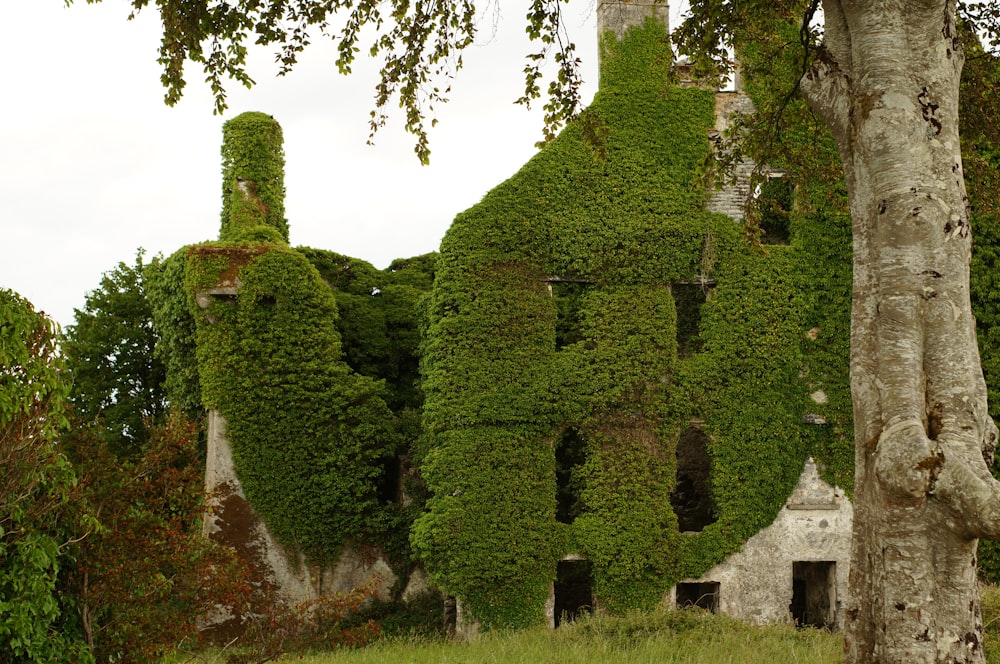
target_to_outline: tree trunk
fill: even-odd
[[[808,103],[827,121],[839,146],[851,202],[854,256],[851,363],[856,445],[855,518],[849,604],[845,613],[847,664],[880,663],[983,662],[982,629],[976,574],[976,538],[1000,536],[1000,485],[988,474],[998,431],[989,416],[969,297],[970,228],[958,133],[959,81],[963,59],[955,30],[955,0],[824,0],[825,44],[802,84]]]

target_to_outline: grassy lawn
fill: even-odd
[[[663,611],[620,618],[593,617],[553,630],[543,627],[515,632],[490,632],[469,643],[413,638],[388,638],[364,648],[311,654],[288,654],[278,661],[311,664],[599,664],[603,663],[656,664],[686,663],[693,664],[834,664],[842,661],[842,641],[839,635],[817,630],[796,630],[789,626],[752,627],[730,618],[696,611]],[[176,655],[169,663],[225,664],[226,653],[201,653],[197,655]]]
[[[595,616],[553,630],[543,627],[513,632],[490,632],[467,644],[439,639],[395,637],[384,639],[364,648],[309,654],[288,654],[277,661],[307,664],[607,664],[838,664],[842,662],[842,634],[813,629],[799,630],[787,625],[754,627],[728,617],[696,611],[663,610],[620,618]],[[983,590],[983,613],[986,630],[987,663],[1000,664],[1000,589],[986,586]],[[226,664],[228,653],[202,652],[194,655],[178,653],[163,664]]]
[[[681,663],[700,664],[807,664],[841,663],[842,640],[837,636],[813,630],[799,632],[789,627],[760,629],[749,627],[733,621],[696,616],[679,625],[676,620],[607,621],[595,620],[554,631],[542,628],[515,633],[490,634],[472,643],[460,644],[398,640],[388,640],[363,650],[320,654],[300,660],[306,664],[373,664],[390,662],[404,664],[458,663],[467,664],[598,664],[602,663],[659,664]]]

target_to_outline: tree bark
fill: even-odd
[[[854,277],[852,312],[851,373],[856,445],[855,519],[849,603],[846,609],[846,661],[850,664],[888,663],[983,662],[982,630],[976,573],[977,537],[1000,537],[1000,486],[988,473],[998,432],[989,416],[969,297],[970,226],[958,135],[959,81],[963,59],[956,32],[954,0],[824,0],[825,43],[801,86],[811,106],[828,123],[839,146],[850,198],[853,223]]]

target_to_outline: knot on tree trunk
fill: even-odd
[[[950,436],[944,447],[946,457],[938,477],[934,491],[935,498],[948,508],[954,516],[957,532],[968,539],[981,538],[1000,540],[1000,484],[991,475],[980,454],[980,444],[972,437]],[[987,433],[989,437],[995,436],[995,424],[991,426]]]
[[[933,489],[938,470],[943,462],[943,456],[935,443],[929,439],[921,422],[914,420],[904,420],[886,427],[881,433],[876,450],[875,471],[879,486],[894,499],[908,502],[923,500]]]

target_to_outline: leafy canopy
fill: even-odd
[[[235,2],[211,0],[132,0],[131,19],[152,3],[159,14],[163,28],[158,60],[162,68],[161,81],[166,89],[165,102],[171,106],[178,102],[186,85],[185,68],[189,61],[201,66],[215,98],[215,111],[220,114],[227,108],[226,87],[228,79],[250,88],[255,84],[245,65],[250,44],[276,47],[280,75],[292,71],[300,54],[317,37],[336,40],[339,54],[335,63],[341,73],[349,74],[358,54],[364,52],[381,61],[380,77],[375,87],[375,107],[369,120],[370,138],[388,121],[387,107],[396,99],[404,114],[406,130],[416,136],[415,153],[424,164],[430,157],[426,124],[434,125],[434,104],[447,102],[451,80],[462,66],[462,51],[474,41],[481,20],[473,0],[438,2],[428,0],[239,0]],[[524,93],[518,102],[526,105],[541,96],[542,68],[551,53],[558,72],[549,86],[546,106],[546,138],[554,137],[554,129],[576,113],[580,80],[574,44],[567,40],[561,16],[561,0],[532,0],[526,15],[526,33],[541,46],[526,56]],[[86,0],[91,5],[101,0]]]
[[[144,253],[139,249],[132,265],[121,262],[103,275],[99,286],[87,294],[83,309],[75,309],[75,324],[68,328],[62,340],[62,346],[72,378],[70,400],[74,407],[74,414],[80,424],[100,424],[98,428],[112,451],[121,457],[137,452],[148,438],[147,426],[164,415],[166,403],[164,391],[165,365],[153,354],[158,338],[152,317],[152,307],[146,295]]]

